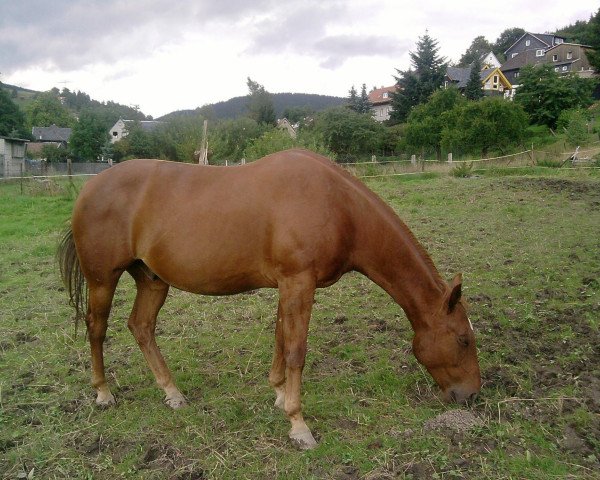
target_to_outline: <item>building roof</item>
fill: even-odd
[[[8,140],[13,141],[26,142],[30,142],[30,140],[19,138],[7,136],[0,136],[0,139]]]
[[[551,34],[537,34],[526,32],[509,47],[505,50],[504,55],[507,52],[523,38],[528,35],[532,36],[536,38],[549,47],[554,46],[554,38],[560,38],[564,40],[566,38],[557,35]]]
[[[448,67],[447,70],[446,75],[450,81],[455,82],[458,88],[465,88],[467,85],[471,74],[472,66],[467,67]],[[485,69],[480,72],[480,79],[482,82],[497,68],[488,68],[490,69]]]
[[[547,50],[545,51],[547,52],[554,49],[558,47],[565,46],[574,46],[579,47],[583,49],[592,49],[594,48],[588,45],[571,43],[569,42],[562,42],[564,43],[555,45]]]
[[[36,141],[47,142],[68,142],[72,132],[72,128],[65,128],[59,127],[53,124],[49,127],[32,127],[32,135]]]
[[[394,85],[395,86],[377,88],[373,89],[368,95],[369,102],[373,105],[391,103],[392,99],[391,93],[395,93],[398,88]]]

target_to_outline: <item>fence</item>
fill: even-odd
[[[442,161],[416,158],[414,154],[410,160],[378,161],[374,156],[372,162],[345,163],[341,165],[359,178],[371,178],[393,176],[415,175],[426,173],[447,174],[457,167],[466,165],[474,171],[482,171],[494,168],[512,168],[532,166],[545,166],[564,167],[570,161],[573,166],[591,166],[594,156],[600,154],[600,144],[583,150],[578,149],[568,152],[560,152],[531,149],[508,155],[495,157],[464,160],[453,160],[452,153],[448,154],[447,160]]]
[[[566,152],[557,152],[531,149],[508,155],[496,157],[465,160],[453,160],[451,153],[445,161],[425,159],[420,159],[413,155],[410,160],[383,160],[379,161],[374,156],[371,162],[344,163],[340,165],[359,178],[373,178],[391,176],[415,175],[427,173],[448,174],[454,169],[465,164],[473,171],[483,171],[489,169],[502,167],[507,168],[547,165],[564,167],[570,160],[573,167],[580,167],[600,168],[592,165],[594,157],[600,154],[600,142],[595,142],[581,151],[578,146],[574,151]],[[22,176],[10,177],[2,177],[0,171],[0,180],[32,179],[93,176],[110,167],[109,163],[49,163],[42,161],[26,160],[24,164],[24,171]],[[229,165],[240,165],[235,162],[229,162]]]

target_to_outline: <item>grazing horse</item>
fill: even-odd
[[[359,271],[385,290],[403,309],[414,330],[413,351],[418,361],[426,367],[448,401],[465,402],[474,398],[480,390],[481,381],[474,334],[461,299],[461,275],[457,275],[449,285],[441,278],[428,254],[392,209],[357,179],[326,158],[305,150],[295,149],[276,153],[250,164],[233,167],[202,166],[155,160],[133,160],[116,165],[86,182],[74,206],[71,225],[58,248],[59,264],[77,317],[85,315],[92,356],[92,384],[97,392],[97,404],[108,405],[116,402],[106,382],[103,359],[103,344],[115,288],[124,270],[135,279],[137,294],[128,324],[171,408],[184,407],[185,399],[176,386],[155,340],[155,320],[170,287],[206,295],[229,295],[265,287],[279,290],[274,352],[269,381],[276,394],[275,405],[284,410],[291,422],[290,438],[302,448],[312,448],[317,444],[303,419],[300,400],[301,376],[305,361],[308,328],[316,288],[331,286],[346,272]]]

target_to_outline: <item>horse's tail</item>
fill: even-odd
[[[75,308],[75,328],[77,332],[79,320],[84,317],[87,311],[88,295],[86,282],[81,269],[74,242],[72,229],[68,227],[59,243],[56,256],[59,267],[62,280],[69,294],[69,304]]]

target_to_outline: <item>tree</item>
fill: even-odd
[[[74,126],[70,139],[70,146],[73,153],[78,160],[85,161],[95,160],[102,154],[102,150],[108,138],[108,132],[100,118],[91,111],[82,111],[79,120]]]
[[[471,65],[471,69],[469,79],[464,92],[466,98],[470,100],[478,100],[484,97],[484,93],[482,87],[482,83],[480,74],[481,72],[481,61],[477,57]]]
[[[348,108],[357,112],[359,111],[359,101],[357,92],[354,85],[353,84],[350,90],[349,89],[348,104]]]
[[[209,130],[208,137],[208,141],[209,149],[212,153],[214,160],[219,161],[234,161],[242,158],[247,147],[254,139],[260,137],[268,128],[263,124],[261,125],[251,118],[246,117],[233,120],[227,120],[219,122],[215,127]]]
[[[26,121],[29,128],[34,127],[47,127],[54,124],[60,127],[73,127],[76,120],[69,110],[62,104],[60,99],[54,91],[39,93],[32,102],[25,106]]]
[[[248,77],[247,80],[247,85],[249,89],[249,102],[248,106],[249,112],[249,116],[259,124],[276,125],[276,117],[271,94],[265,90],[264,86],[259,84]]]
[[[407,145],[420,149],[427,150],[434,150],[438,159],[441,159],[441,145],[442,133],[447,124],[447,114],[457,106],[465,102],[464,99],[456,88],[441,89],[432,94],[429,101],[423,104],[416,106],[409,115],[407,125],[405,132]]]
[[[587,52],[587,57],[590,63],[596,72],[600,72],[600,10],[599,8],[595,15],[592,16],[589,21],[586,33],[586,43],[594,49]]]
[[[411,68],[407,71],[401,71],[397,69],[399,76],[395,76],[398,89],[392,95],[392,110],[390,124],[399,123],[405,121],[412,107],[421,103],[426,102],[430,95],[442,85],[447,66],[446,58],[439,56],[438,42],[429,36],[427,32],[418,40],[416,52],[410,52]]]
[[[366,84],[363,83],[359,100],[359,110],[358,108],[359,113],[367,114],[371,114],[372,105],[369,99],[366,87]]]
[[[538,66],[526,66],[520,70],[520,85],[516,92],[514,99],[516,103],[520,104],[529,115],[534,123],[541,124],[554,128],[561,112],[572,108],[587,107],[593,102],[592,93],[595,82],[590,79],[581,78],[574,74],[560,77],[552,65],[540,65]]]
[[[12,100],[0,82],[0,135],[5,136],[16,136],[30,138],[25,126],[25,117],[17,105]]]
[[[496,40],[493,45],[493,52],[498,58],[501,62],[505,60],[504,52],[511,46],[521,37],[526,33],[524,29],[517,27],[513,27],[504,30],[499,36]]]
[[[301,106],[299,107],[290,107],[286,108],[283,112],[283,117],[288,119],[292,124],[300,123],[306,119],[315,115],[315,111],[312,107],[308,106]]]
[[[446,119],[446,125],[441,136],[441,142],[443,147],[455,153],[479,152],[484,158],[492,148],[502,151],[508,146],[517,145],[522,142],[528,125],[528,118],[522,107],[518,104],[511,102],[499,97],[490,97],[478,102],[465,102],[447,114]]]
[[[462,56],[457,66],[464,68],[470,65],[475,61],[479,61],[482,57],[488,53],[493,50],[492,44],[486,40],[484,36],[477,36]]]
[[[369,99],[366,87],[366,84],[362,84],[360,96],[359,97],[356,90],[354,84],[349,92],[348,103],[349,101],[348,107],[352,110],[358,113],[363,114],[371,114],[372,105]]]
[[[343,106],[322,111],[317,117],[312,128],[321,136],[326,147],[333,152],[342,156],[342,159],[364,154],[372,154],[378,149],[385,132],[385,127],[368,115],[360,114]]]

